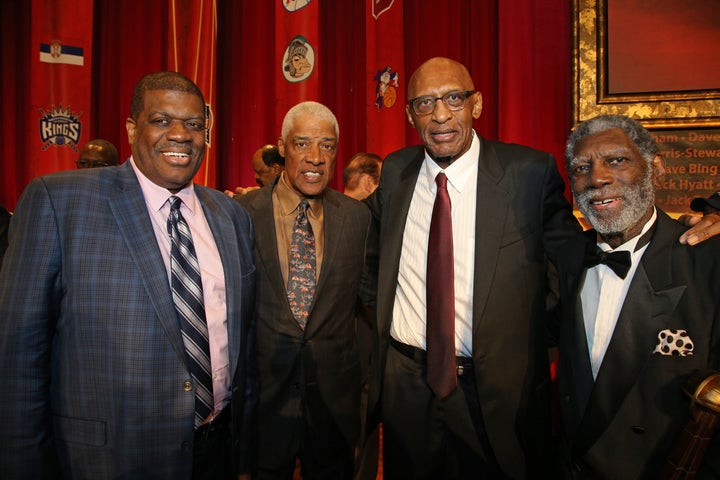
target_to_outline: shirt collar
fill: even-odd
[[[131,155],[130,162],[138,180],[147,204],[152,211],[160,211],[166,204],[168,199],[171,195],[175,195],[181,199],[183,204],[187,209],[190,215],[195,215],[199,204],[195,191],[192,180],[183,189],[176,193],[170,193],[167,189],[156,184],[146,177],[139,169]]]
[[[473,129],[471,145],[467,151],[444,170],[433,160],[425,150],[424,166],[426,178],[430,189],[434,189],[435,179],[438,173],[444,172],[448,179],[448,184],[453,187],[456,191],[461,192],[464,186],[469,179],[474,179],[472,172],[477,169],[477,165],[480,152],[480,141]]]
[[[653,206],[653,214],[643,227],[640,233],[614,249],[610,247],[610,245],[604,242],[598,233],[597,240],[598,246],[604,251],[624,251],[635,252],[637,243],[649,229],[653,226],[657,219],[657,212],[655,206]],[[646,246],[645,244],[641,248]]]
[[[304,197],[300,195],[291,187],[287,181],[285,171],[283,171],[280,176],[275,188],[279,202],[282,215],[290,215],[295,213],[300,203]],[[317,216],[322,206],[322,196],[317,196],[319,197],[306,198],[309,204],[309,207],[314,216]]]

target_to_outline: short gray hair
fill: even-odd
[[[568,166],[574,158],[574,154],[575,144],[587,136],[613,129],[618,128],[624,131],[639,150],[642,156],[648,164],[652,164],[654,158],[659,152],[658,146],[649,131],[644,128],[640,123],[633,119],[622,115],[600,115],[586,121],[577,126],[568,139],[566,146],[565,158]]]
[[[323,120],[330,121],[333,125],[336,137],[339,141],[339,127],[336,117],[330,109],[324,105],[313,101],[307,101],[298,104],[291,108],[286,114],[283,121],[281,131],[281,138],[285,140],[291,129],[297,117],[304,116],[311,116]]]

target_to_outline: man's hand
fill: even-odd
[[[695,245],[704,241],[713,236],[720,234],[720,213],[711,213],[700,217],[689,215],[682,215],[678,220],[686,225],[692,227],[683,234],[679,240],[681,244]]]
[[[233,197],[237,195],[243,195],[252,191],[261,188],[258,186],[250,186],[248,187],[236,187],[235,191],[227,190],[224,191],[225,194],[231,197]]]

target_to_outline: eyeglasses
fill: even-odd
[[[449,91],[441,97],[435,97],[428,95],[417,97],[409,100],[408,104],[416,115],[427,115],[433,113],[436,107],[438,100],[442,100],[449,110],[454,111],[462,110],[465,106],[467,98],[475,93],[475,91]]]
[[[76,163],[77,168],[88,168],[105,167],[109,166],[109,164],[105,162],[100,161],[96,161],[78,160]]]

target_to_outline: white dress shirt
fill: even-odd
[[[418,176],[405,225],[391,329],[391,336],[400,342],[426,350],[426,283],[428,240],[433,207],[437,189],[435,178],[438,173],[444,172],[448,179],[448,192],[451,200],[454,266],[455,312],[455,339],[456,355],[470,357],[472,353],[472,317],[474,273],[476,204],[478,161],[480,150],[480,142],[474,131],[471,146],[466,153],[452,163],[447,169],[443,170],[426,154]]]
[[[650,229],[657,219],[657,213],[654,209],[651,219],[644,225],[641,233],[614,249],[600,240],[597,245],[604,251],[630,251],[632,264],[625,279],[620,278],[606,265],[600,264],[587,270],[580,295],[588,348],[590,355],[593,377],[596,379],[605,354],[611,339],[628,290],[643,254],[647,248],[647,244],[635,251],[636,246],[641,236]]]

